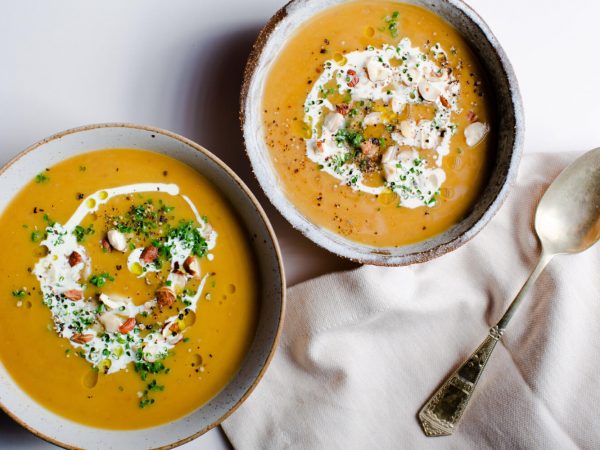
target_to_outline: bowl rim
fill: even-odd
[[[287,297],[286,286],[286,280],[281,250],[274,230],[264,210],[252,192],[236,173],[217,156],[199,144],[179,134],[157,127],[126,122],[108,122],[91,124],[68,129],[54,134],[35,143],[20,152],[0,168],[0,178],[17,161],[27,154],[47,143],[69,135],[96,129],[109,128],[121,128],[141,130],[163,135],[176,140],[203,154],[214,162],[225,171],[250,200],[262,221],[266,229],[274,249],[280,275],[281,305],[277,328],[269,353],[256,377],[245,392],[225,414],[215,421],[189,436],[172,443],[155,448],[159,450],[167,450],[177,447],[193,440],[219,425],[237,410],[251,394],[262,379],[272,360],[280,341],[284,322]],[[0,398],[0,409],[19,425],[36,436],[52,444],[69,449],[79,449],[74,445],[68,444],[40,432],[29,425],[22,419],[14,414],[6,407]],[[45,408],[49,414],[57,415],[57,414]],[[169,423],[156,426],[161,427]]]
[[[317,245],[337,255],[358,263],[379,266],[402,266],[428,261],[457,249],[477,235],[492,219],[504,203],[516,178],[523,148],[525,125],[523,105],[517,78],[509,59],[500,43],[485,21],[472,7],[462,0],[438,0],[438,3],[449,5],[454,8],[475,26],[485,37],[499,60],[502,73],[508,84],[512,111],[514,118],[514,139],[505,178],[490,204],[474,222],[463,232],[445,242],[440,243],[428,249],[412,251],[403,255],[387,255],[377,251],[392,247],[377,247],[351,241],[347,241],[372,250],[364,253],[353,249],[348,249],[345,244],[334,242],[329,234],[336,235],[336,233],[318,225],[298,211],[280,187],[281,198],[267,189],[267,179],[255,169],[258,162],[255,157],[256,150],[249,148],[247,134],[247,115],[249,115],[251,99],[249,93],[266,46],[280,22],[287,17],[289,9],[306,0],[288,0],[269,20],[260,31],[250,53],[244,70],[240,100],[239,120],[245,143],[245,151],[251,163],[253,173],[267,198],[292,226]],[[312,235],[318,233],[304,226],[304,222],[317,228],[321,239],[315,239]],[[328,4],[320,11],[353,0],[342,0],[334,4]],[[392,0],[399,3],[415,4],[414,0]],[[440,15],[423,4],[416,5]],[[419,243],[434,239],[442,234],[418,242]]]

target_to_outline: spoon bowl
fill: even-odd
[[[600,239],[600,147],[587,153],[563,170],[546,191],[537,208],[535,219],[535,229],[546,252],[552,254],[580,252],[588,248]]]

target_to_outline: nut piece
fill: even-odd
[[[382,156],[382,163],[386,179],[391,179],[395,175],[398,170],[396,161],[399,150],[398,146],[389,146],[385,151]]]
[[[427,101],[434,102],[440,95],[442,91],[438,83],[431,82],[425,79],[424,79],[419,82],[418,86],[418,90],[421,96]]]
[[[118,329],[121,334],[126,334],[133,330],[136,324],[136,322],[135,318],[128,318]]]
[[[83,299],[84,297],[83,292],[84,291],[75,289],[71,289],[64,292],[63,295],[68,299],[74,301],[79,301]]]
[[[118,315],[111,311],[104,313],[97,317],[102,324],[107,332],[114,333],[118,331],[120,326],[123,324],[123,320]]]
[[[161,345],[153,343],[147,343],[143,348],[143,359],[148,362],[152,363],[157,361],[161,359],[163,354],[163,348]]]
[[[352,68],[347,71],[347,75],[349,79],[350,80],[346,83],[349,87],[353,87],[357,85],[359,81],[359,78],[357,74]]]
[[[176,298],[175,292],[171,288],[167,286],[161,286],[156,292],[156,299],[158,304],[161,308],[171,306],[174,302]]]
[[[80,344],[84,344],[89,342],[93,340],[95,335],[91,334],[84,334],[76,333],[71,336],[70,340],[76,343]]]
[[[325,118],[323,123],[323,127],[334,133],[344,126],[345,120],[343,115],[339,113],[335,112],[329,112]]]
[[[113,248],[118,251],[125,252],[127,249],[127,241],[125,235],[119,231],[115,229],[110,229],[107,234],[108,241]]]
[[[179,275],[185,275],[186,273],[184,269],[181,264],[177,261],[175,261],[173,267],[173,273]]]
[[[350,110],[350,105],[346,103],[340,103],[342,104],[337,104],[336,107],[335,106],[337,112],[345,116],[346,115],[347,115]]]
[[[400,114],[403,110],[405,106],[405,103],[397,97],[396,96],[392,98],[391,103],[392,111],[396,114]]]
[[[365,157],[370,158],[374,158],[378,155],[379,149],[379,145],[374,142],[372,141],[374,140],[368,140],[361,143],[360,146],[361,151]]]
[[[72,267],[82,262],[83,260],[82,256],[78,253],[79,252],[74,251],[69,255],[68,261],[70,266]]]
[[[414,119],[407,119],[400,122],[400,131],[402,135],[406,138],[410,139],[414,139],[416,137],[417,129],[416,123]]]
[[[440,101],[443,107],[446,108],[450,108],[450,103],[444,96],[440,96]]]
[[[187,277],[183,274],[179,273],[172,273],[170,276],[172,283],[170,287],[176,292],[180,292],[186,285],[188,280],[187,281]]]
[[[143,250],[140,256],[140,258],[143,262],[147,264],[152,262],[157,259],[158,255],[158,250],[156,246],[150,245]]]
[[[367,61],[366,65],[366,69],[369,79],[374,82],[378,82],[387,80],[391,75],[391,70],[387,68],[376,58],[372,57]]]
[[[468,146],[472,147],[478,144],[485,136],[489,130],[489,127],[485,124],[480,122],[476,122],[467,126],[464,131],[466,142]]]
[[[437,191],[445,180],[446,176],[444,171],[440,169],[435,169],[428,175],[427,180],[431,185],[432,189]]]
[[[364,117],[363,122],[363,127],[369,126],[373,126],[382,123],[382,113],[380,112],[371,112]]]
[[[467,114],[467,118],[471,124],[472,123],[477,122],[479,119],[477,115],[471,109]]]
[[[198,260],[195,256],[190,255],[186,259],[183,264],[183,266],[185,270],[191,277],[196,278],[194,277],[199,277],[201,272],[200,265]]]
[[[113,249],[107,239],[103,239],[100,241],[100,245],[104,251],[109,252]]]
[[[181,331],[180,327],[177,320],[173,320],[175,321],[168,322],[164,325],[161,331],[162,335],[166,337],[166,336],[171,335],[173,336]]]
[[[127,297],[123,297],[112,295],[110,297],[103,293],[100,293],[99,299],[102,303],[110,309],[119,309],[123,308],[127,309],[128,305],[132,303],[131,299]]]
[[[182,322],[178,320],[174,320],[165,324],[162,330],[162,335],[168,343],[174,345],[183,339],[182,331],[179,324]]]

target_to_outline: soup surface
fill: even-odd
[[[417,242],[445,231],[468,213],[482,189],[492,151],[493,119],[483,71],[475,56],[459,33],[435,14],[417,6],[388,1],[355,1],[329,8],[309,20],[290,38],[270,69],[263,95],[263,110],[265,138],[281,183],[289,199],[309,220],[352,240],[375,246],[399,246]]]
[[[214,187],[191,167],[164,155],[143,150],[115,149],[85,153],[67,160],[38,174],[13,200],[0,217],[0,233],[4,236],[0,280],[0,343],[0,359],[17,383],[32,397],[47,408],[74,421],[103,428],[128,429],[148,427],[176,419],[200,407],[218,393],[238,370],[255,333],[258,304],[253,257],[246,233],[231,208]]]

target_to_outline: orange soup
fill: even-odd
[[[258,308],[253,257],[245,230],[238,221],[230,205],[208,181],[190,167],[170,157],[144,150],[112,149],[85,153],[67,160],[38,174],[14,199],[0,217],[0,233],[4,236],[0,286],[3,299],[0,303],[0,360],[17,383],[34,399],[52,411],[80,423],[111,429],[143,428],[169,422],[195,410],[215,396],[237,372],[254,336]]]
[[[375,246],[401,246],[424,240],[445,231],[468,214],[484,185],[488,160],[492,159],[493,117],[482,68],[462,36],[445,21],[426,9],[398,2],[361,0],[338,5],[325,10],[308,21],[289,39],[270,69],[262,99],[265,136],[280,182],[288,197],[303,215],[313,222],[352,240]]]

